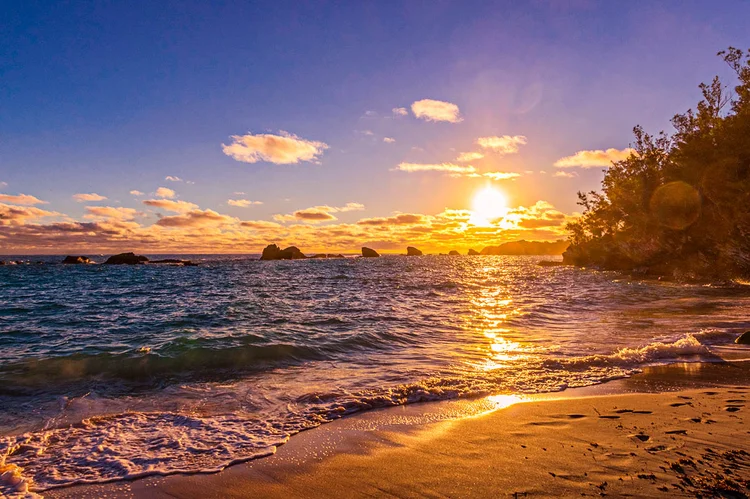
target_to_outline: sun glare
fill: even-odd
[[[506,196],[503,193],[492,187],[487,187],[476,193],[473,199],[472,214],[470,219],[470,223],[481,226],[490,226],[506,216],[508,212],[508,205]]]

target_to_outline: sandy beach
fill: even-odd
[[[745,497],[750,488],[750,429],[745,425],[750,389],[748,363],[685,364],[649,369],[643,374],[599,386],[534,397],[497,396],[477,401],[424,404],[367,413],[337,421],[295,436],[272,457],[237,465],[213,475],[177,475],[50,491],[44,496],[58,498],[113,497],[186,498],[231,497],[502,497],[589,496],[646,497]]]

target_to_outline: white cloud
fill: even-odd
[[[500,154],[507,154],[518,153],[520,145],[525,145],[527,142],[527,138],[521,135],[511,136],[506,135],[504,136],[497,136],[481,137],[476,140],[476,144],[485,149],[489,149]]]
[[[484,154],[477,152],[461,152],[455,161],[462,162],[469,162],[477,160],[484,158]]]
[[[383,140],[383,142],[388,143],[394,143],[397,141],[393,138],[389,137],[384,137]]]
[[[406,116],[408,115],[408,111],[406,108],[402,107],[396,107],[392,109],[392,114],[395,116]]]
[[[584,168],[607,167],[611,166],[611,162],[621,161],[627,159],[635,150],[628,148],[620,150],[613,148],[605,150],[582,150],[575,153],[574,155],[561,158],[554,163],[554,166],[559,168],[580,167]]]
[[[370,130],[362,130],[358,132],[362,134],[362,135],[369,136],[374,136],[374,132],[373,132]]]
[[[260,201],[252,201],[245,199],[241,199],[235,200],[230,198],[227,202],[228,205],[236,207],[249,207],[253,205],[260,205],[264,203]]]
[[[474,167],[470,165],[460,165],[452,163],[428,164],[424,164],[408,163],[404,162],[399,164],[395,170],[409,172],[409,173],[434,171],[458,174],[462,174],[475,173],[476,171]]]
[[[460,116],[459,107],[455,104],[447,102],[429,99],[422,99],[411,104],[412,111],[417,118],[428,121],[458,123],[464,119]]]
[[[507,180],[517,178],[521,176],[519,173],[511,172],[487,172],[482,174],[482,176],[490,178],[494,180]]]
[[[13,204],[30,206],[40,204],[48,204],[48,202],[39,199],[34,196],[30,195],[22,194],[14,195],[4,194],[0,194],[0,202],[4,202]]]
[[[553,177],[570,178],[578,177],[576,176],[578,175],[574,172],[572,172],[558,171],[553,174]]]
[[[145,193],[138,190],[131,190],[129,193],[134,196],[141,196],[145,195]]]
[[[152,200],[145,200],[141,203],[148,206],[165,209],[165,210],[178,213],[186,213],[199,208],[196,204],[180,200],[160,199],[156,199]]]
[[[171,189],[164,187],[159,187],[156,191],[156,196],[162,198],[171,199],[175,197],[176,195],[175,191]]]
[[[253,163],[264,161],[276,164],[296,164],[302,161],[307,162],[316,162],[323,153],[329,146],[323,142],[306,140],[284,131],[280,131],[279,135],[269,134],[249,134],[241,136],[231,136],[233,142],[229,145],[222,144],[223,152],[227,155],[240,162]]]
[[[84,202],[95,202],[105,200],[107,199],[107,197],[94,193],[79,193],[81,194],[76,194],[71,197],[79,203]]]
[[[182,182],[182,179],[179,177],[170,175],[165,177],[165,180],[175,182]]]

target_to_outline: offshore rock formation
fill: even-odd
[[[275,244],[270,244],[264,249],[260,260],[287,260],[304,259],[307,257],[295,246],[291,246],[282,250],[280,247]]]
[[[407,256],[422,256],[423,254],[424,253],[420,250],[414,247],[409,246],[408,248],[407,246]]]
[[[379,253],[376,251],[370,248],[364,247],[363,246],[361,250],[362,252],[362,257],[380,257]]]
[[[145,264],[150,260],[144,256],[136,255],[130,251],[129,253],[124,253],[112,256],[105,261],[104,264],[113,265],[130,265]]]
[[[66,256],[64,260],[61,262],[64,264],[87,264],[91,263],[91,261],[88,257],[84,256]]]
[[[460,254],[459,252],[455,250],[451,250],[448,255],[451,256],[460,256]]]
[[[468,255],[471,256],[476,256],[480,255],[480,253],[473,249],[469,249],[468,251]]]

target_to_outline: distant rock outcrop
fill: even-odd
[[[743,333],[735,340],[735,343],[740,344],[750,345],[750,331],[747,331]]]
[[[460,256],[460,254],[459,252],[455,250],[451,250],[448,254],[450,256]]]
[[[363,246],[361,250],[362,252],[362,257],[380,257],[379,253],[376,251],[370,248],[364,247]]]
[[[105,261],[104,264],[115,265],[134,265],[147,263],[150,260],[144,256],[136,255],[131,252],[128,253],[124,253],[112,256]]]
[[[476,256],[480,255],[480,253],[473,249],[469,249],[468,251],[468,255],[471,256]]]
[[[84,256],[66,256],[62,263],[65,264],[87,264],[91,263],[91,261],[88,257]]]
[[[264,249],[260,260],[285,260],[304,259],[307,257],[295,246],[291,246],[282,250],[280,247],[275,244],[271,244]]]
[[[409,246],[408,248],[407,246],[407,256],[422,256],[423,254],[424,253],[420,250],[414,247]]]

